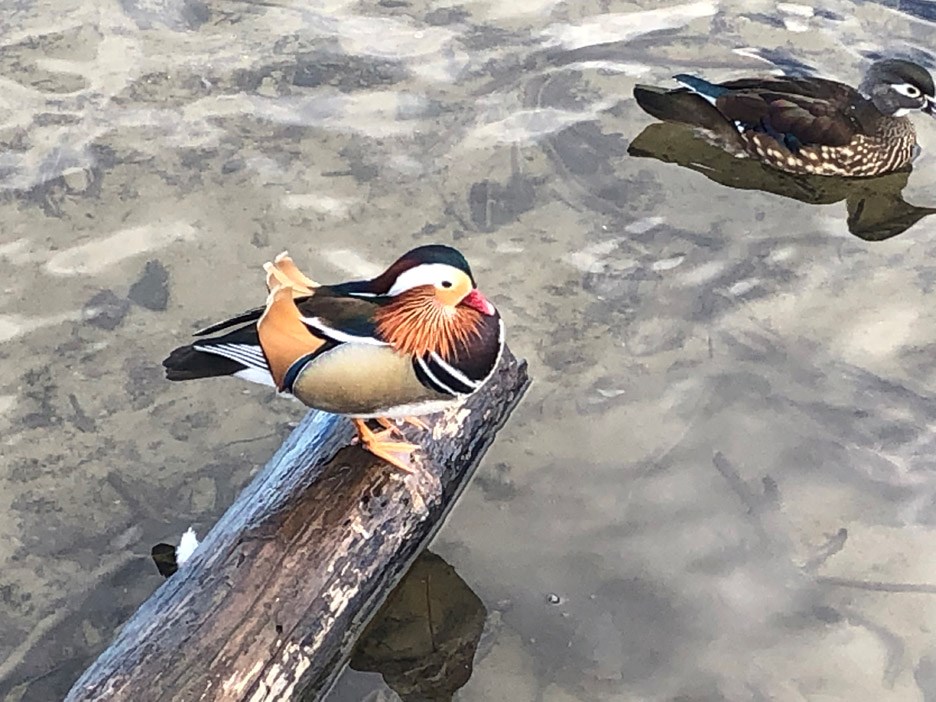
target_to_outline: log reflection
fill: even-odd
[[[406,702],[448,702],[470,677],[474,655],[484,626],[486,611],[480,599],[446,561],[431,552],[424,552],[392,593],[366,629],[357,644],[350,660],[350,667],[359,671],[380,673],[387,685]]]

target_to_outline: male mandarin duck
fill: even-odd
[[[376,278],[327,286],[318,284],[302,274],[285,251],[264,266],[269,293],[264,308],[256,308],[194,333],[202,338],[235,327],[230,331],[176,349],[162,362],[171,381],[230,375],[273,386],[314,408],[351,417],[362,445],[374,454],[406,472],[412,471],[406,459],[417,446],[390,438],[396,430],[390,419],[403,419],[424,426],[416,417],[445,409],[479,390],[493,374],[504,347],[504,326],[498,311],[478,290],[466,259],[459,251],[444,245],[424,245],[407,252]],[[367,426],[367,419],[375,419],[384,429],[376,433]]]
[[[872,63],[858,89],[832,80],[810,77],[775,77],[739,79],[717,84],[684,73],[673,77],[685,87],[671,90],[639,85],[633,90],[638,103],[648,113],[661,120],[687,123],[717,134],[729,147],[780,170],[801,174],[871,177],[902,169],[914,159],[918,150],[914,126],[906,116],[915,109],[936,117],[933,78],[926,69],[909,61],[890,59]]]

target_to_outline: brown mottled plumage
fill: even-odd
[[[773,167],[792,173],[868,177],[899,170],[910,164],[918,150],[913,123],[904,115],[916,109],[932,115],[936,101],[932,76],[923,68],[907,61],[887,60],[873,63],[858,90],[842,83],[820,78],[773,77],[733,80],[717,85],[691,75],[675,76],[686,88],[669,90],[637,85],[633,93],[643,110],[660,119],[694,124],[714,134],[722,146],[737,153],[753,157]]]

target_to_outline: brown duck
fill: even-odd
[[[716,134],[721,145],[783,171],[802,174],[871,177],[899,170],[910,164],[918,152],[915,129],[906,115],[917,110],[936,117],[933,77],[925,68],[909,61],[890,59],[872,63],[858,89],[832,80],[810,77],[775,77],[739,79],[718,84],[685,73],[673,77],[685,87],[673,90],[639,85],[633,90],[638,103],[645,111],[661,120],[689,123]]]

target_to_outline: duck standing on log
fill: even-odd
[[[917,110],[936,117],[936,95],[932,76],[925,68],[909,61],[892,59],[873,62],[858,89],[827,79],[811,77],[775,77],[738,79],[718,84],[685,73],[673,77],[685,87],[671,90],[641,85],[635,86],[634,95],[640,107],[660,120],[688,123],[716,134],[725,146],[780,170],[801,174],[870,177],[900,170],[909,165],[918,152],[915,129],[907,114]]]
[[[309,407],[352,417],[362,446],[404,472],[412,472],[408,457],[417,446],[392,438],[398,430],[391,420],[400,418],[425,427],[417,417],[447,408],[479,390],[494,372],[504,347],[504,326],[498,311],[478,290],[466,259],[458,250],[442,245],[424,245],[407,252],[376,278],[328,286],[318,284],[302,274],[285,251],[265,266],[268,295],[265,307],[255,308],[195,333],[199,338],[234,329],[176,349],[163,362],[169,380],[182,380],[231,375],[275,387],[281,392],[291,394]],[[375,419],[384,429],[375,433],[366,420]]]

